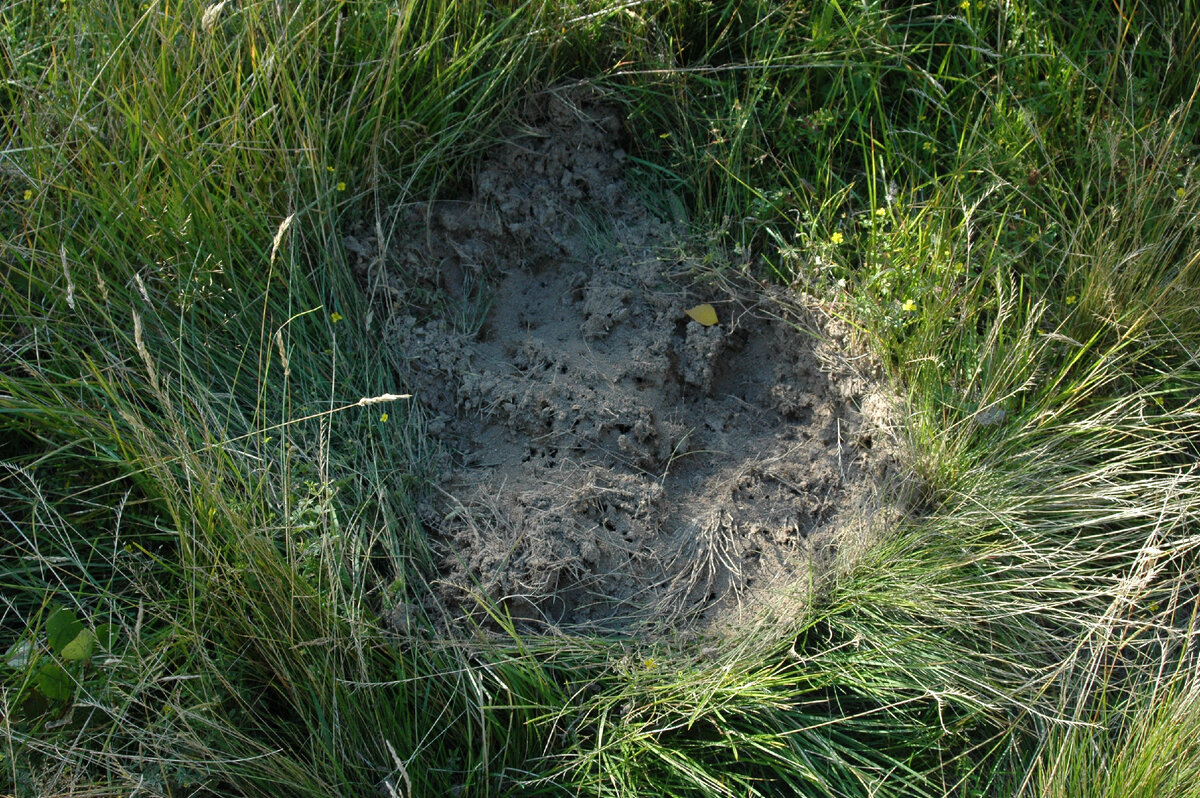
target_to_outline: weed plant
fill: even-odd
[[[1196,89],[1200,52],[1200,4],[1021,0],[911,3],[623,2],[69,2],[11,0],[0,7],[0,794],[23,795],[459,795],[1152,796],[1198,794],[1195,623],[1200,464],[1200,256]],[[690,225],[713,270],[740,270],[788,284],[856,327],[904,399],[912,516],[884,528],[801,605],[721,640],[685,644],[617,637],[533,637],[496,614],[496,633],[444,637],[420,611],[431,558],[414,510],[433,466],[419,406],[404,395],[381,315],[347,265],[341,240],[349,224],[363,221],[385,240],[397,207],[466,184],[473,159],[504,133],[528,95],[582,82],[625,108],[632,175],[657,210]]]

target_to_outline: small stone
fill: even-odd
[[[1007,418],[1007,411],[1003,408],[992,406],[979,411],[974,415],[973,420],[976,425],[982,427],[990,427],[1001,423]]]

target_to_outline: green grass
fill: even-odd
[[[1200,5],[1023,0],[960,3],[537,2],[230,4],[12,0],[0,6],[0,698],[0,794],[33,795],[394,795],[1027,796],[1197,794],[1195,606],[1200,509],[1200,173],[1194,77],[1200,70]],[[906,400],[907,484],[918,510],[841,568],[801,613],[769,619],[718,645],[518,635],[440,639],[418,609],[431,561],[415,510],[434,460],[410,400],[359,402],[402,392],[382,328],[342,256],[341,233],[352,220],[386,231],[394,207],[466,185],[472,162],[516,117],[527,94],[573,81],[595,85],[625,109],[633,177],[657,209],[688,221],[703,260],[789,282],[856,326]]]

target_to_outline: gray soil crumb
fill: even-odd
[[[523,127],[485,157],[468,196],[403,209],[382,256],[375,235],[347,235],[346,244],[375,298],[401,299],[388,322],[389,340],[407,364],[407,385],[443,447],[439,479],[420,511],[439,563],[435,585],[440,618],[481,617],[482,598],[526,626],[561,630],[676,630],[742,622],[747,613],[803,595],[849,532],[879,515],[879,486],[893,468],[887,399],[845,354],[846,332],[813,313],[792,293],[726,277],[702,281],[680,256],[664,256],[681,237],[649,213],[624,181],[619,116],[597,100],[550,93],[530,102]],[[719,322],[706,328],[685,311],[704,301],[716,307]]]

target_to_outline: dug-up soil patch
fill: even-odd
[[[486,156],[468,193],[458,199],[408,207],[399,213],[382,258],[377,236],[360,231],[345,240],[375,298],[396,299],[387,335],[406,365],[407,386],[442,450],[438,478],[420,512],[438,560],[435,589],[439,617],[481,616],[482,599],[526,625],[559,630],[677,628],[744,617],[743,612],[803,593],[845,537],[880,506],[878,486],[893,463],[883,395],[844,352],[844,338],[788,292],[690,269],[675,231],[649,213],[625,182],[620,117],[599,102],[550,94],[530,103],[524,126]],[[701,302],[714,306],[719,322],[704,327],[686,312]]]

